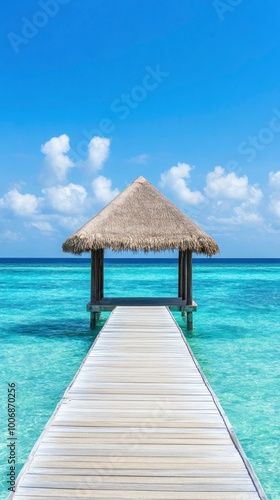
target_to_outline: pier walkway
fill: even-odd
[[[10,496],[15,500],[85,499],[194,500],[252,500],[266,497],[224,414],[192,355],[177,324],[166,307],[143,307],[117,307],[112,313],[34,448],[19,478],[15,493]]]

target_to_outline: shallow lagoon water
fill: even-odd
[[[279,399],[280,261],[239,261],[211,259],[198,259],[194,265],[194,299],[200,308],[194,315],[194,331],[185,335],[196,357],[228,416],[241,443],[257,474],[269,499],[280,499],[279,446],[280,439],[279,418]],[[1,259],[0,287],[1,309],[0,317],[1,357],[0,387],[2,403],[0,413],[0,452],[1,474],[0,499],[7,498],[7,403],[7,382],[15,382],[17,394],[17,472],[19,472],[36,440],[76,372],[99,330],[92,332],[89,328],[89,316],[85,309],[89,294],[89,261],[85,259],[43,260],[9,260]],[[177,263],[173,260],[162,259],[116,260],[109,259],[106,263],[105,278],[105,296],[175,296],[177,289]],[[179,313],[173,313],[185,333],[185,324]],[[109,315],[103,314],[99,329]]]

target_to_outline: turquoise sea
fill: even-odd
[[[195,355],[227,414],[241,443],[257,474],[269,499],[280,499],[280,458],[279,399],[280,375],[279,365],[280,331],[280,260],[250,260],[196,259],[194,265],[194,299],[200,307],[194,317],[195,329],[186,335]],[[0,259],[0,334],[1,338],[0,411],[0,462],[1,466],[0,499],[7,498],[7,383],[16,383],[16,398],[17,474],[21,468],[35,442],[89,349],[97,332],[89,330],[89,316],[86,310],[89,294],[90,263],[88,259]],[[177,291],[177,263],[175,259],[107,259],[105,273],[105,295],[110,296],[175,296]],[[184,323],[179,313],[175,313],[176,318],[185,331]],[[108,315],[103,315],[100,327]]]

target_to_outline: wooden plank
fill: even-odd
[[[34,474],[28,473],[25,478],[24,483],[24,488],[32,487],[74,489],[81,487],[84,484],[89,484],[92,490],[101,489],[108,490],[113,489],[122,491],[131,490],[137,491],[145,489],[147,491],[170,491],[174,492],[183,491],[205,491],[209,492],[213,491],[236,492],[255,491],[253,484],[247,477],[205,477],[197,476],[196,478],[190,477],[178,477],[174,476],[170,477],[136,476],[111,476],[96,474],[98,475],[76,475],[73,471],[71,475],[55,474]]]
[[[146,473],[151,470],[157,470],[160,476],[162,470],[167,470],[171,476],[174,470],[184,471],[185,475],[189,475],[200,470],[207,476],[212,472],[216,472],[218,470],[222,470],[226,473],[243,474],[247,477],[247,472],[239,461],[229,463],[222,458],[213,460],[210,466],[208,458],[192,460],[192,458],[182,457],[176,458],[171,461],[168,457],[163,457],[155,463],[154,459],[150,457],[145,458],[137,457],[129,457],[129,459],[121,457],[110,457],[110,461],[108,465],[108,457],[78,457],[64,456],[58,457],[36,456],[31,464],[29,469],[35,472],[38,468],[42,467],[46,469],[50,467],[55,467],[58,474],[63,467],[76,468],[91,468],[95,470],[106,469],[106,471],[117,469],[127,469],[131,471],[140,470]]]
[[[139,443],[139,435],[129,437],[125,434],[121,438],[118,434],[114,437],[110,436],[108,437],[105,432],[103,435],[99,436],[94,435],[90,437],[87,434],[85,437],[81,437],[72,433],[67,434],[67,437],[61,437],[59,438],[49,433],[47,437],[42,440],[43,443],[54,443],[62,447],[66,444],[70,444],[76,446],[85,444],[90,445],[102,446],[102,444],[110,444],[115,450],[115,445],[121,445],[125,444],[130,445]],[[204,446],[226,444],[231,444],[228,437],[217,438],[216,436],[212,437],[195,438],[191,437],[187,438],[177,437],[168,438],[164,435],[160,437],[141,436],[141,443],[144,445],[163,445],[169,448],[170,445],[180,445],[180,450],[182,445],[189,445],[187,446],[199,445]]]
[[[237,479],[238,481],[248,477],[246,473],[239,469],[231,470],[224,469],[220,467],[208,469],[198,468],[196,463],[194,468],[186,470],[185,468],[153,468],[155,469],[147,468],[124,468],[107,468],[106,473],[108,477],[112,476],[116,477],[120,476],[131,477],[153,477],[157,478],[166,477],[192,478],[193,479],[199,477]],[[30,467],[29,472],[31,474],[38,474],[43,475],[47,474],[56,475],[72,475],[74,474],[79,476],[96,475],[98,472],[98,468],[105,468],[106,464],[104,463],[98,467],[98,465],[85,462],[78,464],[82,468],[77,468],[77,462],[68,462],[61,466],[61,462],[54,462],[54,467],[40,467],[37,463],[35,467]]]
[[[75,461],[76,464],[81,463],[88,463],[90,466],[95,465],[100,467],[102,463],[107,469],[113,467],[140,468],[144,469],[149,468],[170,468],[171,472],[173,468],[184,468],[186,471],[196,466],[197,468],[204,467],[210,470],[218,465],[230,470],[237,469],[247,472],[242,462],[240,462],[240,457],[236,456],[232,457],[230,461],[225,460],[223,456],[218,456],[210,462],[208,457],[190,457],[178,456],[170,460],[170,457],[164,456],[157,457],[157,460],[150,456],[132,456],[106,455],[102,456],[78,455],[73,458],[72,455],[63,455],[53,457],[51,456],[35,454],[34,460],[30,466],[31,467],[38,461],[45,464],[51,463],[55,460],[59,462],[61,467],[70,461],[70,462]]]
[[[99,335],[34,448],[17,481],[16,492],[9,497],[15,500],[40,500],[54,498],[80,499],[85,498],[113,499],[178,500],[182,499],[203,500],[244,500],[266,498],[227,422],[225,417],[182,336],[181,332],[166,307],[134,306],[116,308]],[[99,271],[98,294],[102,288],[101,283],[102,278]],[[102,254],[95,257],[102,261]]]
[[[160,429],[157,428],[153,429],[146,428],[142,429],[142,436],[152,437],[155,438],[162,437],[178,439],[193,438],[197,439],[202,438],[212,438],[214,437],[218,439],[222,437],[230,438],[226,429],[222,428],[204,428],[196,429],[192,428],[184,429],[177,429],[171,428],[168,432],[166,428]],[[120,428],[112,427],[109,429],[105,428],[87,427],[87,428],[76,426],[57,426],[53,423],[48,432],[48,436],[56,436],[59,434],[62,438],[64,433],[82,436],[86,433],[87,437],[94,436],[100,436],[110,438],[111,435],[116,437],[123,435],[128,438],[132,436],[136,436],[139,437],[139,428],[127,427]]]
[[[212,407],[211,400],[207,401],[197,401],[175,402],[171,402],[167,400],[163,402],[159,401],[155,403],[156,402],[150,401],[134,401],[128,400],[125,405],[125,409],[128,411],[143,410],[154,410],[164,406],[165,409],[172,410],[201,410],[214,408]],[[123,402],[103,400],[84,400],[82,404],[82,409],[84,410],[88,408],[93,409],[99,410],[103,409],[107,409],[111,411],[116,411],[124,408]],[[69,409],[81,409],[81,402],[75,399],[71,399],[67,405]]]
[[[72,391],[71,396],[71,401],[81,401],[81,405],[83,401],[107,401],[108,403],[112,403],[112,407],[114,406],[115,402],[122,403],[123,406],[127,402],[152,402],[156,400],[157,402],[164,401],[174,402],[205,401],[211,401],[210,395],[206,392],[203,394],[195,394],[191,393],[186,395],[177,395],[172,394],[167,395],[160,399],[152,394],[123,394],[111,393],[110,395],[106,394],[96,394],[89,391],[77,392],[79,391]]]

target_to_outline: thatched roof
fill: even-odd
[[[63,251],[77,254],[103,248],[107,248],[115,251],[128,250],[136,251],[141,250],[146,252],[151,251],[160,251],[173,249],[190,250],[212,256],[220,251],[215,241],[202,230],[189,218],[143,177],[139,177],[96,215],[63,243]]]

